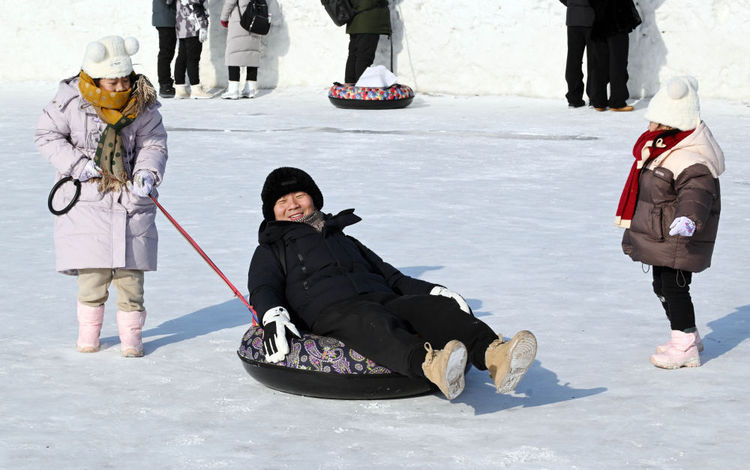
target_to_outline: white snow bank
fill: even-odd
[[[395,70],[401,81],[420,91],[459,94],[508,94],[539,97],[563,97],[566,88],[563,77],[566,47],[565,6],[554,0],[439,2],[423,0],[391,0]],[[641,0],[636,2],[644,23],[631,34],[630,75],[629,85],[633,98],[653,95],[662,79],[677,74],[691,73],[700,80],[702,98],[750,99],[750,0],[685,0],[669,2],[662,0]],[[76,73],[86,42],[108,34],[135,35],[143,47],[136,57],[139,70],[156,79],[157,32],[151,25],[151,0],[109,1],[80,0],[64,2],[52,9],[45,0],[3,2],[3,18],[11,24],[0,30],[0,42],[5,46],[0,61],[0,81],[53,80]],[[269,0],[273,24],[272,32],[263,39],[265,49],[260,75],[261,86],[268,88],[299,86],[323,87],[342,80],[348,39],[343,28],[334,26],[317,0]],[[203,52],[201,67],[202,82],[212,86],[224,86],[227,78],[223,59],[226,33],[218,21],[223,0],[210,0],[211,23],[208,43]],[[390,45],[383,36],[376,63],[390,64]]]

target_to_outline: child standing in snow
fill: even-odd
[[[199,66],[203,43],[207,40],[209,23],[208,0],[178,0],[176,15],[176,31],[179,44],[177,57],[175,63],[175,98],[182,99],[186,98],[203,99],[213,97],[204,91],[200,83]],[[185,84],[186,71],[189,79],[190,87]]]
[[[652,266],[653,288],[665,311],[671,327],[671,339],[658,347],[649,360],[657,367],[669,369],[701,366],[699,353],[704,348],[696,326],[694,310],[689,290],[692,274],[709,268],[717,233],[720,211],[720,197],[719,176],[724,172],[724,157],[722,151],[700,116],[697,81],[691,76],[675,77],[659,90],[650,103],[644,118],[650,121],[647,131],[639,137],[633,150],[635,161],[620,200],[615,223],[626,229],[622,242],[623,251],[634,260]]]
[[[156,98],[156,91],[144,76],[134,73],[130,56],[137,52],[139,45],[137,39],[108,36],[88,44],[80,73],[61,82],[54,100],[44,108],[36,129],[35,141],[41,153],[55,166],[58,180],[70,176],[81,182],[78,202],[67,212],[55,218],[56,270],[78,276],[78,303],[77,314],[79,325],[77,348],[79,352],[97,352],[100,347],[99,337],[110,283],[117,289],[117,321],[121,343],[121,355],[127,357],[143,356],[142,331],[146,315],[143,296],[144,271],[156,270],[158,237],[155,224],[156,207],[148,196],[158,197],[155,188],[162,180],[167,158],[167,138]],[[55,194],[54,207],[65,207],[74,197],[74,184],[63,184]]]

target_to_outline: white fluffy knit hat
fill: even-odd
[[[649,121],[665,125],[685,131],[695,129],[700,123],[700,106],[697,92],[698,88],[698,81],[693,76],[679,76],[671,79],[658,91],[652,99],[644,116]]]
[[[139,49],[139,42],[133,37],[123,38],[119,36],[107,36],[88,44],[84,57],[82,67],[83,71],[92,78],[106,78],[113,79],[128,76],[133,72],[133,68],[130,56],[134,55]]]

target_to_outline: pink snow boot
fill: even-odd
[[[128,312],[120,311],[117,312],[117,321],[119,334],[121,342],[121,356],[126,357],[142,357],[144,353],[142,342],[142,328],[145,322],[146,314],[146,310],[142,311],[132,311]]]
[[[698,336],[697,332],[687,333],[677,330],[672,330],[668,348],[662,353],[657,353],[651,356],[650,362],[657,367],[667,369],[677,369],[683,367],[696,367],[701,366],[699,352],[697,346]]]
[[[668,350],[671,343],[671,339],[669,341],[656,347],[656,353],[663,353]],[[696,329],[695,333],[696,337],[696,345],[698,352],[703,352],[704,348],[701,338]]]
[[[78,338],[76,346],[77,351],[84,353],[92,353],[100,350],[100,344],[99,337],[102,326],[104,313],[104,305],[93,307],[78,302],[77,313],[79,328]]]

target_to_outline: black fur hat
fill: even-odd
[[[291,167],[281,167],[274,170],[267,176],[261,194],[262,204],[262,209],[265,220],[271,221],[275,219],[273,208],[277,200],[284,195],[294,192],[302,191],[306,193],[311,197],[316,209],[318,210],[322,209],[324,201],[322,193],[310,175],[302,170]]]

